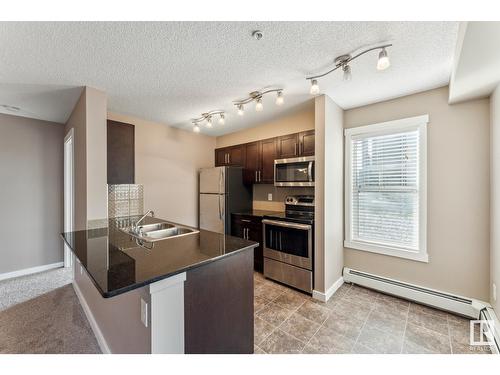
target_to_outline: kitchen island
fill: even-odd
[[[247,240],[204,230],[151,243],[138,241],[121,229],[132,226],[138,217],[109,219],[107,228],[62,233],[63,239],[73,252],[74,288],[103,352],[110,353],[253,353],[253,250],[259,244]],[[158,223],[165,220],[147,217],[144,224]]]

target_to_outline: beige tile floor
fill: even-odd
[[[372,353],[376,354],[389,353],[425,354],[438,353],[456,354],[475,353],[489,353],[488,349],[469,346],[469,320],[461,317],[354,285],[344,284],[327,303],[316,301],[309,296],[264,278],[261,274],[255,272],[254,279],[255,283],[254,310],[255,315],[254,342],[254,350],[255,354],[304,353],[312,354],[327,353]]]

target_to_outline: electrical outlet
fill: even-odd
[[[494,283],[493,282],[492,287],[493,300],[496,302],[497,298],[496,284]]]
[[[148,327],[148,303],[141,298],[141,322],[145,325],[143,326]]]
[[[273,200],[273,196],[272,193],[268,193],[268,201],[272,201]]]

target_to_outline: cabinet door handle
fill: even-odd
[[[230,165],[230,155],[228,152],[228,162]]]
[[[257,183],[258,179],[257,170],[256,172],[255,170],[255,180]]]
[[[299,154],[300,156],[303,152],[303,144],[301,143],[299,143]]]
[[[297,156],[297,143],[295,143],[294,146],[294,155]]]
[[[259,182],[261,182],[261,172],[259,169],[258,174],[259,178]]]
[[[281,251],[282,249],[282,236],[281,238],[282,233],[280,231],[279,233],[279,247]]]
[[[242,222],[246,222],[250,223],[251,221],[248,219],[241,219]]]

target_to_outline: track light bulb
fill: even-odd
[[[377,64],[377,69],[379,70],[383,70],[387,69],[390,65],[390,61],[386,50],[384,47],[380,52]]]
[[[342,67],[343,73],[343,80],[346,81],[350,81],[352,78],[351,69],[349,65],[345,65]]]
[[[283,95],[281,91],[278,91],[276,101],[276,105],[281,106],[283,103],[284,105],[284,99]]]
[[[225,123],[225,115],[221,113],[218,122],[220,125],[224,125]]]
[[[237,106],[238,110],[238,114],[239,116],[243,116],[244,114],[244,108],[242,104],[240,104]]]
[[[208,128],[212,128],[212,119],[213,118],[209,117],[207,119],[206,127]]]
[[[310,94],[312,95],[316,95],[319,94],[319,87],[318,83],[316,79],[313,79],[311,82]]]
[[[194,124],[193,131],[195,133],[199,133],[200,131],[200,127],[196,124]]]
[[[259,99],[256,99],[256,104],[255,109],[257,112],[261,112],[263,109],[262,99],[261,98],[257,98]]]

